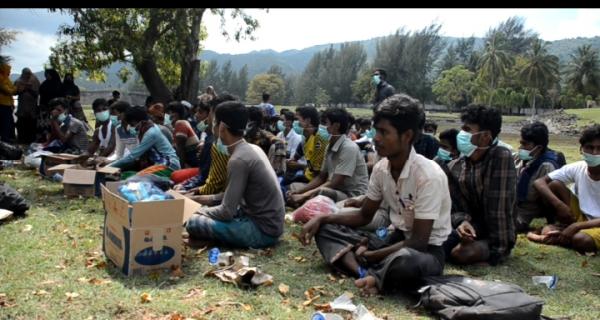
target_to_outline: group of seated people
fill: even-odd
[[[263,105],[248,107],[231,95],[225,94],[199,100],[191,109],[180,102],[145,107],[132,107],[120,100],[109,106],[99,99],[93,103],[97,127],[90,145],[83,137],[77,120],[70,117],[60,103],[53,104],[55,147],[72,146],[107,159],[108,165],[141,174],[163,175],[176,182],[174,189],[204,205],[185,224],[189,244],[215,242],[234,247],[262,248],[275,245],[283,233],[286,206],[296,208],[318,195],[332,199],[340,209],[334,214],[315,216],[303,226],[298,238],[305,246],[313,238],[326,263],[337,270],[357,278],[356,286],[370,293],[413,288],[425,276],[442,274],[445,263],[496,265],[506,260],[515,244],[517,232],[529,232],[526,237],[532,241],[569,247],[581,252],[596,252],[600,246],[600,124],[584,129],[579,142],[583,160],[566,165],[563,154],[550,149],[548,129],[542,122],[533,122],[522,127],[519,152],[512,152],[499,138],[503,117],[497,109],[481,105],[468,105],[461,114],[462,128],[443,130],[436,139],[437,124],[428,121],[419,101],[405,94],[394,94],[380,103],[371,119],[355,119],[343,108],[329,108],[321,112],[310,106],[299,107],[293,112],[283,108],[278,115]],[[538,230],[529,230],[533,218],[545,218],[548,225]]]

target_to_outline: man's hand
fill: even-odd
[[[304,194],[292,194],[290,197],[291,203],[298,205],[300,205],[306,201],[309,197]]]
[[[350,198],[344,202],[344,207],[348,207],[361,208],[364,201],[352,198]]]
[[[564,224],[569,225],[575,222],[569,206],[565,205],[567,204],[563,204],[556,210],[557,219],[559,222]]]
[[[184,188],[182,183],[178,184],[176,184],[173,188],[173,190],[178,191],[184,191]]]
[[[573,223],[563,230],[562,231],[558,237],[559,241],[559,243],[566,246],[567,245],[571,244],[571,241],[573,237],[580,229],[578,223]]]
[[[321,220],[319,216],[317,216],[308,221],[303,227],[299,235],[299,241],[304,245],[309,245],[311,240],[318,231],[321,225]]]
[[[458,226],[457,231],[461,239],[461,240],[470,242],[474,241],[477,236],[474,228],[468,221],[464,221]]]
[[[203,205],[211,206],[214,201],[212,195],[192,195],[194,196],[190,196],[190,199]]]

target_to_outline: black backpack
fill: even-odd
[[[426,285],[419,290],[421,297],[418,305],[422,306],[444,319],[458,320],[463,319],[508,320],[525,320],[529,319],[536,320],[540,319],[543,303],[541,299],[526,294],[523,289],[516,285],[508,283],[479,280],[461,276],[438,276],[425,278]]]

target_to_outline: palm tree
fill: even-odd
[[[534,115],[537,115],[536,104],[536,91],[543,93],[545,88],[549,87],[559,80],[559,60],[557,56],[548,54],[546,45],[540,38],[533,41],[531,49],[525,54],[525,64],[520,71],[520,77],[529,87],[534,89],[533,100],[532,106]]]
[[[598,51],[591,48],[591,45],[583,45],[577,48],[576,54],[570,54],[571,60],[566,69],[567,83],[574,91],[585,95],[590,94],[588,95],[597,96],[600,86],[600,64]]]
[[[499,34],[494,34],[485,44],[484,52],[479,59],[479,69],[482,74],[490,80],[490,88],[493,93],[497,85],[499,78],[505,75],[506,71],[512,64],[513,60],[508,51],[504,50],[504,44]],[[492,96],[494,95],[490,94],[488,104],[491,104]]]

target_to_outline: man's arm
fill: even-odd
[[[64,135],[60,129],[60,124],[57,120],[53,119],[50,123],[51,123],[51,131],[55,138],[59,139],[62,143],[66,143],[71,138],[72,134],[70,130],[68,130]]]
[[[100,156],[107,157],[111,155],[115,151],[116,145],[116,131],[114,126],[111,126],[111,137],[108,144],[107,148],[105,148],[103,152]]]
[[[87,151],[90,156],[93,156],[98,149],[100,144],[99,138],[98,135],[99,134],[99,130],[101,130],[101,126],[100,128],[95,129],[93,134],[91,143],[90,143]]]
[[[156,143],[159,134],[163,134],[155,127],[152,127],[145,133],[140,144],[131,150],[129,154],[121,159],[114,162],[108,166],[121,168],[121,167],[131,163],[138,159],[148,150]]]
[[[393,253],[404,247],[411,248],[424,253],[427,250],[429,238],[433,227],[434,220],[429,220],[415,219],[413,223],[413,230],[410,238],[387,247],[369,252],[365,252],[365,258],[370,261],[374,262],[383,260],[388,256]]]
[[[511,153],[507,149],[501,148],[495,154],[491,164],[489,179],[485,187],[487,190],[484,200],[485,206],[484,211],[489,239],[490,255],[489,261],[491,265],[495,265],[510,253],[516,238],[513,214],[516,196],[516,171]]]
[[[565,222],[572,222],[573,220],[570,207],[566,204],[553,193],[550,188],[549,184],[552,180],[549,175],[543,177],[538,179],[534,181],[534,186],[539,193],[541,197],[547,201],[555,210],[558,220]]]

